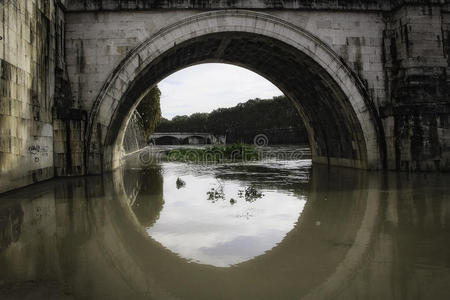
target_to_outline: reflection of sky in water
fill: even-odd
[[[184,166],[168,163],[164,165],[164,207],[157,222],[152,227],[147,229],[149,235],[169,249],[183,257],[196,262],[218,266],[227,266],[239,263],[260,255],[276,246],[295,225],[306,201],[287,191],[278,191],[271,189],[262,189],[264,196],[254,202],[250,203],[238,197],[238,191],[246,188],[248,183],[237,180],[218,179],[210,172],[193,172]],[[208,199],[207,192],[219,186],[219,181],[223,186],[225,198],[214,203]],[[176,189],[176,181],[178,177],[182,178],[186,183],[185,187]],[[229,202],[232,197],[238,201],[233,205]],[[268,175],[266,180],[271,181],[272,175]],[[264,182],[259,181],[259,186],[264,186]]]

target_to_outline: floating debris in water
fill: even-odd
[[[256,189],[256,188],[252,186],[248,186],[243,190],[238,190],[238,198],[242,198],[246,200],[244,201],[250,202],[254,202],[258,199],[264,197],[264,194]],[[213,202],[214,203],[218,201],[219,200],[225,200],[226,196],[225,198],[224,188],[223,184],[219,181],[218,186],[214,188],[215,187],[212,188],[207,192],[206,193],[208,197],[208,200]],[[235,198],[230,198],[229,202],[232,206],[238,202]]]
[[[176,181],[176,185],[177,189],[183,188],[186,184],[185,181],[184,181],[180,178],[178,177]]]
[[[264,195],[264,194],[258,191],[255,187],[251,186],[250,186],[243,190],[239,190],[238,193],[239,198],[245,198],[245,201],[249,202],[253,202],[263,197]]]
[[[221,184],[219,187],[215,188],[211,188],[211,190],[207,192],[208,198],[208,200],[212,201],[214,203],[218,201],[219,200],[223,200],[225,199],[225,195],[223,190],[223,186]]]

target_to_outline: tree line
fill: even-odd
[[[206,132],[218,135],[226,135],[227,143],[252,143],[255,136],[259,134],[266,134],[272,144],[280,144],[307,143],[307,137],[305,128],[302,120],[297,110],[290,100],[285,96],[278,96],[271,99],[252,99],[230,108],[219,108],[209,113],[195,113],[191,115],[176,116],[171,120],[161,118],[154,132]]]

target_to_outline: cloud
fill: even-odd
[[[260,255],[276,246],[294,227],[307,201],[288,191],[282,192],[277,190],[263,189],[264,197],[254,202],[250,203],[238,197],[238,191],[244,189],[249,183],[233,180],[222,181],[226,200],[213,203],[207,200],[207,193],[212,188],[217,187],[218,182],[215,176],[205,176],[206,173],[196,173],[195,166],[189,167],[176,163],[164,165],[164,206],[156,223],[146,231],[149,235],[168,249],[184,258],[201,263],[223,267],[239,263]],[[175,183],[179,176],[187,183],[183,189],[177,189]],[[233,206],[228,202],[231,197],[239,200]]]
[[[189,115],[196,112],[209,112],[220,107],[230,107],[253,98],[271,98],[274,96],[283,95],[281,91],[269,81],[257,74],[244,68],[226,64],[209,63],[193,66],[182,70],[169,76],[159,83],[158,85],[162,92],[161,103],[162,115],[166,118],[171,118],[177,115]]]

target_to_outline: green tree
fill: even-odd
[[[262,99],[256,98],[229,108],[219,108],[209,113],[195,113],[189,116],[176,116],[171,120],[163,119],[156,129],[157,132],[208,132],[227,136],[227,141],[233,143],[251,143],[255,135],[262,133],[267,134],[272,141],[280,143],[290,143],[294,141],[304,142],[307,138],[305,128],[302,120],[297,109],[287,97],[283,96],[278,96],[271,99]],[[297,134],[287,134],[283,135],[282,131],[290,129]]]
[[[141,123],[140,125],[143,129],[146,140],[148,140],[155,130],[157,126],[160,122],[161,117],[161,113],[160,100],[161,92],[157,86],[153,87],[143,98],[139,104],[137,108],[137,112],[138,112],[141,118]]]

